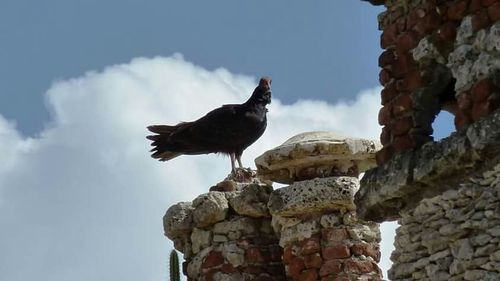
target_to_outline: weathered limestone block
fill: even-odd
[[[380,235],[378,224],[359,220],[356,215],[353,200],[359,185],[358,176],[359,172],[376,163],[374,157],[378,144],[372,141],[340,137],[334,134],[325,132],[313,132],[298,135],[290,139],[281,146],[265,153],[256,160],[262,177],[274,181],[291,184],[271,192],[268,207],[272,217],[272,226],[279,237],[279,245],[284,248],[283,261],[286,267],[286,274],[290,280],[381,280],[381,275],[377,263],[380,259],[379,241]]]
[[[270,215],[267,206],[271,192],[273,190],[271,186],[265,185],[251,184],[246,186],[239,192],[235,192],[234,196],[232,195],[228,198],[229,204],[233,210],[237,213],[241,215],[252,217],[269,217]]]
[[[330,177],[328,178],[319,178],[297,182],[294,183],[289,186],[278,189],[271,194],[268,205],[271,214],[287,217],[294,216],[300,216],[304,214],[322,213],[331,210],[337,210],[342,209],[351,210],[355,209],[353,201],[354,194],[357,190],[358,186],[358,179],[353,177]]]
[[[173,240],[175,248],[183,253],[185,261],[183,265],[184,273],[190,281],[215,280],[285,280],[285,270],[281,260],[282,250],[271,226],[271,219],[267,206],[272,186],[264,184],[255,177],[255,172],[241,169],[234,175],[212,189],[222,190],[226,192],[213,191],[203,194],[194,199],[192,203],[179,203],[169,208],[164,218],[164,226],[166,235]]]
[[[217,222],[224,220],[227,216],[229,208],[228,202],[224,193],[215,191],[199,195],[193,202],[193,220],[196,226],[201,228],[206,227],[212,225]]]
[[[190,233],[193,227],[193,208],[191,202],[180,202],[170,207],[167,211],[163,218],[164,231],[166,236],[171,239],[177,236],[187,234],[185,233]]]
[[[295,181],[311,179],[319,177],[327,177],[343,175],[357,176],[361,172],[375,166],[375,159],[374,152],[380,148],[379,142],[371,140],[349,138],[337,135],[330,132],[308,132],[292,137],[279,147],[266,152],[255,160],[259,176],[264,179],[287,184]]]

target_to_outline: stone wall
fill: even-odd
[[[457,189],[449,190],[438,196],[421,201],[415,209],[402,213],[395,242],[396,249],[392,254],[391,258],[394,263],[389,273],[389,279],[394,280],[435,280],[439,281],[474,280],[500,280],[500,163],[493,170],[485,172],[481,177],[475,177],[460,185]]]
[[[263,184],[254,179],[254,183],[238,183],[231,180],[226,180],[213,189],[226,189],[226,192],[212,191],[201,195],[191,202],[184,202],[176,204],[169,208],[164,218],[164,225],[165,233],[174,243],[175,248],[184,254],[183,273],[191,280],[207,281],[212,280],[269,280],[285,280],[285,274],[284,267],[281,261],[282,249],[278,244],[278,240],[271,226],[271,218],[266,205],[272,189],[269,185]]]
[[[383,31],[380,43],[384,51],[379,57],[380,73],[380,82],[384,87],[381,96],[382,107],[379,114],[379,124],[384,126],[380,138],[383,148],[377,155],[378,164],[386,163],[394,155],[412,149],[432,140],[432,123],[440,110],[446,110],[454,114],[456,127],[461,128],[488,115],[500,106],[500,22],[500,0],[388,0],[386,1],[370,1],[376,4],[384,3],[388,9],[379,15],[379,28]]]
[[[170,207],[164,217],[165,235],[174,242],[175,248],[184,254],[183,272],[191,280],[209,281],[214,280],[247,280],[346,281],[350,280],[365,281],[379,281],[383,277],[377,264],[380,259],[379,243],[380,239],[379,224],[358,219],[355,212],[354,195],[359,188],[358,176],[360,171],[374,166],[377,143],[373,141],[343,137],[327,132],[312,132],[295,136],[279,147],[265,153],[256,160],[259,180],[251,170],[240,170],[191,202],[181,202]],[[289,184],[274,191],[270,185],[262,183],[271,181]]]
[[[361,221],[357,219],[353,202],[354,191],[358,189],[359,184],[357,178],[349,177],[330,177],[313,180],[308,180],[295,183],[274,192],[271,197],[269,205],[273,218],[273,226],[280,239],[280,246],[284,248],[283,261],[286,267],[286,271],[291,280],[308,281],[314,280],[333,281],[345,281],[354,280],[377,281],[381,280],[381,272],[377,264],[380,260],[380,252],[379,247],[380,237],[379,224]]]

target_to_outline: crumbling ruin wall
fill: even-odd
[[[394,263],[388,275],[391,280],[447,280],[451,281],[460,280],[500,280],[500,163],[493,170],[485,172],[482,176],[473,178],[458,186],[432,198],[422,200],[413,210],[401,214],[395,242],[395,250],[390,257]]]
[[[381,94],[382,106],[379,115],[379,123],[384,126],[380,137],[383,148],[377,154],[378,167],[367,171],[361,181],[361,187],[355,199],[359,218],[380,222],[398,220],[400,226],[397,230],[394,251],[391,258],[394,263],[388,275],[390,280],[500,280],[500,109],[500,0],[367,0],[375,4],[384,4],[387,9],[379,17],[379,26],[382,31],[381,45],[384,50],[379,59],[380,81],[384,88]],[[432,123],[439,110],[446,110],[454,114],[456,131],[446,138],[435,143],[432,138]]]
[[[490,114],[500,106],[500,21],[500,2],[496,0],[388,0],[372,2],[383,2],[387,8],[379,17],[379,27],[382,31],[380,44],[384,51],[379,57],[380,75],[380,82],[384,87],[381,95],[382,107],[379,114],[379,124],[384,126],[380,138],[383,148],[377,155],[378,164],[386,163],[394,155],[418,147],[432,139],[432,124],[436,115],[442,110],[446,110],[455,115],[455,125],[459,129]]]

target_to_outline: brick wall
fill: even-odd
[[[393,0],[385,2],[387,10],[379,15],[379,27],[382,31],[380,45],[384,50],[379,58],[380,74],[379,79],[384,88],[381,94],[382,107],[379,113],[379,122],[383,127],[380,137],[383,148],[377,155],[377,162],[381,164],[387,162],[395,154],[418,147],[424,143],[432,140],[432,123],[440,110],[446,110],[455,115],[455,126],[459,129],[488,115],[500,106],[500,97],[499,93],[500,77],[500,1],[496,0]]]

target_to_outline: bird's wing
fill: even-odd
[[[205,151],[206,153],[213,152],[225,152],[224,149],[231,147],[235,139],[238,135],[238,128],[244,126],[241,114],[239,110],[240,105],[226,105],[211,111],[204,116],[197,120],[180,126],[179,129],[170,135],[170,140],[183,145],[186,152],[190,151],[195,152]]]

